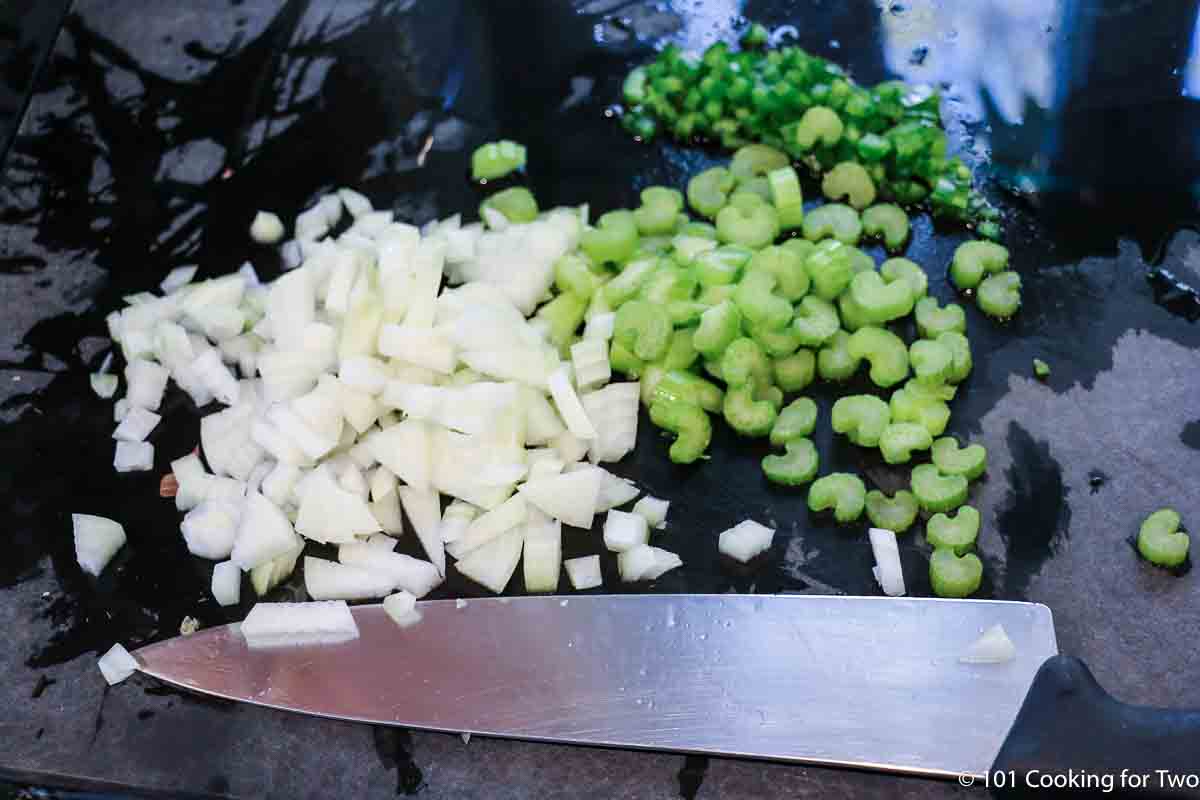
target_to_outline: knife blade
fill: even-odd
[[[935,776],[986,775],[997,755],[1041,664],[1058,652],[1050,609],[1040,604],[999,601],[814,596],[626,595],[425,601],[419,604],[422,622],[402,630],[377,605],[352,608],[361,637],[336,645],[249,649],[236,623],[143,647],[135,653],[142,672],[185,689],[234,700],[344,720],[542,741],[701,753],[864,768]],[[1015,660],[989,665],[961,663],[960,655],[986,628],[1001,623],[1017,648]]]

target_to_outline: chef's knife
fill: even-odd
[[[174,685],[219,697],[344,720],[544,741],[693,752],[874,769],[934,776],[984,779],[992,770],[1095,771],[1130,769],[1195,771],[1200,750],[1200,713],[1125,707],[1104,693],[1079,661],[1059,657],[1050,609],[1040,604],[992,601],[795,596],[624,595],[420,602],[421,622],[401,629],[377,606],[353,607],[360,638],[335,645],[250,649],[235,623],[144,647],[135,653],[143,672]],[[1017,649],[1015,659],[1001,664],[966,664],[959,658],[986,628],[1001,623]]]

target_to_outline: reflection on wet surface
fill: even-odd
[[[1034,39],[1058,35],[1052,3],[1038,4],[1035,25],[1022,4],[1008,4],[1012,18],[997,20],[931,2],[593,2],[550,5],[540,14],[519,3],[320,2],[316,0],[253,0],[203,9],[138,0],[114,15],[101,0],[81,0],[70,15],[8,160],[0,203],[0,400],[0,496],[11,511],[1,532],[0,591],[19,598],[31,624],[8,667],[48,669],[121,640],[131,645],[174,634],[184,614],[214,625],[244,612],[217,608],[208,596],[209,566],[185,553],[174,509],[157,498],[158,472],[120,476],[111,473],[111,405],[91,395],[86,375],[105,356],[103,315],[125,294],[152,288],[171,267],[196,262],[206,277],[251,261],[264,277],[278,271],[278,254],[249,241],[245,228],[260,206],[290,217],[330,187],[353,185],[414,223],[477,207],[480,193],[464,179],[469,149],[500,134],[526,143],[530,151],[529,180],[544,205],[590,201],[595,212],[634,201],[638,188],[657,181],[676,184],[722,155],[704,149],[632,143],[606,115],[626,68],[667,36],[696,47],[730,36],[744,17],[792,27],[799,45],[848,64],[864,82],[897,75],[944,85],[949,132],[1006,213],[1014,264],[1024,273],[1026,308],[1006,326],[969,311],[977,372],[955,402],[951,432],[987,444],[996,465],[972,498],[983,507],[989,596],[1053,600],[1068,642],[1081,643],[1090,624],[1123,625],[1123,617],[1092,600],[1074,601],[1068,588],[1088,581],[1080,523],[1105,524],[1097,509],[1078,510],[1091,494],[1087,470],[1101,468],[1113,478],[1095,500],[1119,494],[1124,508],[1158,507],[1160,483],[1138,484],[1128,465],[1161,461],[1165,441],[1188,446],[1168,455],[1174,474],[1196,474],[1195,408],[1154,437],[1106,431],[1129,455],[1118,460],[1086,424],[1048,425],[1044,417],[1100,401],[1086,394],[1100,382],[1113,412],[1148,413],[1145,399],[1122,398],[1105,376],[1137,381],[1126,348],[1142,353],[1145,375],[1196,385],[1195,276],[1183,262],[1196,234],[1175,232],[1179,218],[1147,211],[1107,226],[1104,215],[1072,212],[1051,221],[994,181],[987,100],[1007,119],[1016,107],[1003,87],[1049,105],[1056,96],[1044,74],[1057,66],[1039,55],[1022,64],[1022,87],[970,58],[974,45],[1000,28]],[[652,586],[658,591],[876,592],[866,539],[810,516],[800,495],[764,485],[758,465],[766,447],[742,442],[719,425],[712,462],[696,469],[671,466],[658,433],[644,423],[637,453],[617,468],[655,494],[676,499],[661,546],[680,552],[687,566]],[[111,515],[123,521],[131,542],[99,582],[82,576],[74,561],[67,517],[72,510]],[[716,557],[715,533],[748,516],[779,524],[781,535],[770,562],[740,574]],[[943,271],[963,233],[919,217],[907,256],[925,265],[940,302],[954,298]],[[196,445],[196,411],[185,396],[171,393],[154,439],[160,468]],[[854,469],[890,492],[906,477],[821,428],[817,437],[824,469]],[[928,592],[923,537],[913,534],[902,541],[902,559],[914,593]],[[1036,355],[1053,363],[1051,386],[1014,385]],[[564,540],[565,557],[593,553],[595,542],[582,535]],[[468,596],[481,590],[455,577],[438,596]],[[837,391],[820,386],[812,392],[825,416]],[[680,772],[680,784],[704,777],[698,762]],[[613,560],[605,559],[606,585],[619,592]],[[401,789],[424,779],[399,765]],[[25,594],[48,580],[55,587],[46,598]],[[1153,254],[1163,261],[1148,283],[1146,262]],[[1167,593],[1151,572],[1136,579]],[[1118,238],[1132,232],[1143,251]]]

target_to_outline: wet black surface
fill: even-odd
[[[915,80],[945,81],[947,129],[1008,217],[1007,243],[1025,282],[1025,307],[1011,323],[995,325],[964,299],[977,370],[955,401],[950,431],[1005,456],[971,495],[985,513],[983,596],[1051,602],[1064,651],[1085,650],[1099,676],[1139,692],[1138,670],[1160,677],[1147,701],[1200,704],[1200,696],[1171,665],[1197,653],[1168,614],[1195,613],[1193,581],[1141,568],[1126,548],[1103,550],[1097,539],[1104,526],[1122,543],[1133,523],[1112,521],[1091,504],[1119,491],[1122,513],[1140,516],[1162,505],[1152,471],[1100,471],[1112,450],[1173,475],[1196,475],[1198,361],[1171,376],[1193,401],[1187,423],[1150,437],[1131,424],[1116,444],[1100,441],[1086,424],[1045,429],[1042,410],[1068,396],[1085,409],[1118,362],[1118,346],[1135,332],[1160,345],[1141,356],[1152,375],[1165,347],[1197,348],[1195,234],[1175,232],[1190,216],[1149,206],[1134,214],[1013,197],[996,184],[987,130],[971,80],[953,81],[956,43],[969,38],[962,13],[931,3],[820,2],[520,3],[333,2],[288,0],[170,4],[78,0],[64,26],[6,164],[0,216],[0,496],[9,513],[0,531],[0,614],[16,637],[0,665],[21,679],[0,723],[22,733],[0,744],[0,770],[135,785],[149,789],[273,796],[322,793],[323,780],[437,797],[499,797],[484,768],[433,736],[386,730],[364,739],[351,727],[211,703],[135,683],[101,694],[91,658],[118,640],[131,647],[176,634],[185,614],[211,625],[239,619],[247,608],[219,609],[208,596],[211,565],[186,554],[172,503],[158,499],[158,476],[198,442],[197,409],[172,391],[155,434],[156,471],[122,476],[112,473],[111,404],[91,394],[87,376],[107,352],[103,317],[127,294],[154,288],[171,267],[197,262],[202,277],[227,272],[249,259],[265,278],[278,272],[278,254],[249,241],[245,229],[260,206],[290,217],[333,187],[350,184],[414,223],[476,208],[481,191],[464,180],[471,148],[501,134],[529,146],[528,180],[543,205],[589,202],[594,212],[632,204],[644,185],[681,182],[720,153],[630,141],[607,115],[625,70],[664,36],[697,48],[736,29],[740,15],[795,27],[800,45],[847,64],[866,83],[897,73]],[[839,529],[808,513],[800,494],[767,485],[757,464],[767,450],[717,425],[711,462],[683,469],[668,462],[660,434],[643,423],[637,452],[614,469],[674,503],[660,545],[680,553],[687,566],[638,591],[875,593],[870,548],[861,528]],[[832,795],[951,796],[953,786],[846,773],[671,758],[668,770],[651,756],[472,742],[472,751],[507,759],[511,796],[567,796],[565,774],[620,772],[630,782],[607,787],[604,796],[708,796],[708,792]],[[71,512],[103,514],[123,522],[130,542],[98,581],[82,574],[73,558]],[[955,297],[943,270],[966,233],[919,216],[906,255],[929,269],[931,292],[944,302]],[[835,437],[823,424],[816,435],[824,470],[852,469],[890,493],[907,475]],[[780,529],[769,555],[743,568],[718,557],[715,534],[748,516]],[[910,594],[929,594],[924,539],[918,532],[901,541]],[[1045,387],[1012,383],[1030,375],[1032,357],[1048,359],[1054,371]],[[199,740],[212,755],[196,768],[165,768]],[[565,557],[597,552],[596,535],[566,533]],[[435,597],[483,594],[454,572]],[[1174,648],[1102,646],[1162,632]],[[1083,547],[1106,553],[1108,572],[1089,574]],[[815,387],[823,418],[844,387]],[[622,591],[614,559],[604,556],[606,591]],[[17,70],[4,77],[10,93],[33,72]],[[1179,511],[1200,518],[1195,493]],[[300,753],[274,744],[298,735]],[[286,599],[299,583],[298,576],[272,599]],[[21,104],[0,97],[0,115]],[[751,767],[771,780],[749,784]],[[1080,471],[1061,454],[1088,459]],[[419,554],[411,536],[400,548]]]

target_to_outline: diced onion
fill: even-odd
[[[240,631],[250,648],[307,645],[325,645],[339,643],[359,638],[358,628],[347,604],[343,601],[301,603],[257,603],[240,625]]]
[[[96,395],[104,399],[112,398],[118,389],[119,381],[117,375],[102,373],[92,373],[89,377],[91,387]]]
[[[599,587],[603,584],[600,558],[597,554],[565,560],[563,564],[573,588],[577,590],[584,590]]]
[[[113,520],[98,516],[82,514],[72,514],[73,535],[77,561],[85,572],[94,576],[99,576],[107,565],[124,544],[127,537],[122,526]]]
[[[164,294],[171,294],[190,283],[198,269],[198,265],[189,265],[172,269],[159,285]]]
[[[721,533],[719,537],[719,552],[745,564],[770,548],[775,531],[752,520],[746,520],[731,528]]]
[[[119,684],[137,672],[138,664],[136,660],[121,644],[116,643],[98,660],[98,666],[104,678],[109,685]]]
[[[416,597],[409,592],[403,590],[384,598],[383,607],[388,616],[401,628],[407,628],[421,621],[422,615],[416,608]]]
[[[639,515],[615,510],[610,510],[606,517],[603,537],[606,548],[613,552],[623,553],[636,547],[648,544],[649,534],[646,520]]]
[[[889,596],[903,596],[906,592],[896,536],[893,531],[879,528],[869,528],[869,537],[876,564],[873,568],[873,573],[884,593]]]
[[[967,649],[960,658],[963,663],[996,664],[1012,661],[1016,656],[1016,648],[1001,623],[990,627],[974,642]]]
[[[670,505],[669,501],[647,495],[638,500],[633,507],[632,512],[643,517],[651,528],[662,529],[666,527],[666,519]]]
[[[258,211],[253,220],[250,229],[251,238],[255,241],[262,244],[275,244],[282,240],[285,234],[285,228],[280,218],[276,214],[266,211]]]
[[[114,467],[117,472],[147,471],[153,468],[154,448],[150,443],[144,442],[118,441],[115,448]]]
[[[211,586],[211,591],[218,604],[222,606],[236,605],[240,600],[240,592],[242,571],[235,562],[226,561],[217,564],[214,568]]]

